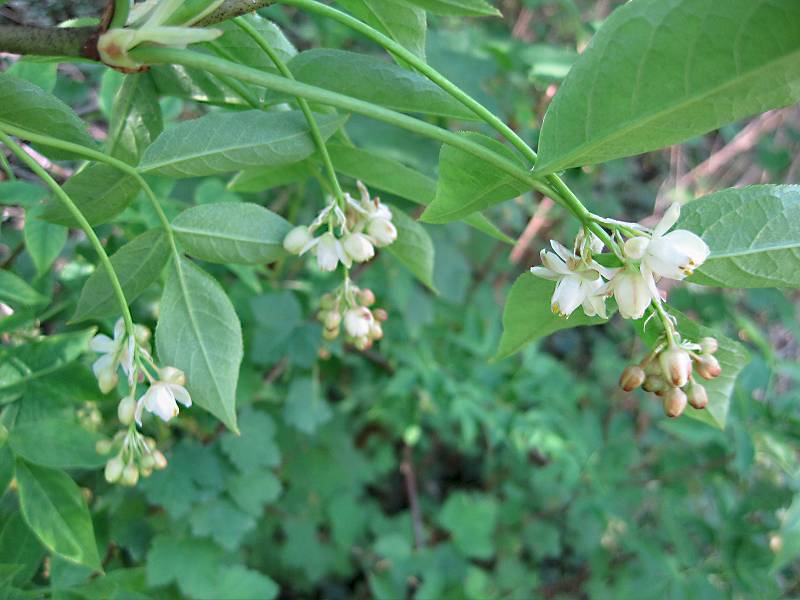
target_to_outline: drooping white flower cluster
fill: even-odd
[[[376,197],[371,198],[367,189],[361,182],[357,182],[361,195],[360,201],[354,200],[349,194],[345,194],[346,210],[342,209],[334,200],[322,210],[310,225],[294,227],[286,236],[283,243],[284,249],[291,254],[302,255],[310,251],[315,254],[319,268],[323,271],[334,271],[340,262],[349,269],[353,262],[360,263],[369,261],[375,255],[375,247],[386,247],[397,239],[397,230],[393,223],[391,210]],[[322,225],[327,225],[327,231],[316,238],[315,233]]]
[[[328,340],[336,339],[340,334],[341,325],[344,326],[345,340],[353,345],[359,350],[365,350],[371,347],[373,343],[383,337],[382,322],[388,318],[387,312],[383,308],[370,309],[375,302],[374,293],[369,289],[361,289],[355,286],[347,277],[344,283],[336,293],[328,293],[323,296],[320,303],[320,310],[317,315],[318,320],[324,325],[323,337]]]
[[[143,67],[129,56],[129,51],[145,41],[176,48],[184,48],[190,44],[212,40],[223,34],[222,30],[190,27],[216,8],[225,0],[215,0],[195,14],[184,15],[180,12],[184,4],[183,0],[148,0],[133,4],[125,27],[109,29],[99,37],[97,44],[98,51],[103,62],[108,65],[130,73],[139,70]]]
[[[639,319],[653,302],[661,302],[661,297],[656,285],[661,278],[681,280],[688,276],[705,261],[709,254],[709,247],[695,234],[686,230],[677,230],[667,233],[676,222],[680,214],[680,205],[674,203],[651,232],[638,225],[631,224],[624,230],[632,234],[626,241],[617,229],[617,238],[622,241],[623,267],[607,268],[593,260],[592,255],[602,251],[603,243],[592,234],[579,236],[572,253],[556,241],[551,242],[554,252],[543,250],[541,254],[542,265],[530,268],[533,274],[557,282],[551,302],[553,312],[566,318],[580,305],[588,316],[606,317],[605,299],[613,294],[622,318]]]
[[[101,333],[91,340],[90,348],[102,355],[93,363],[93,369],[102,393],[108,393],[117,388],[119,381],[118,371],[121,367],[126,376],[128,392],[118,404],[117,415],[120,423],[127,428],[119,432],[112,441],[103,440],[98,443],[98,453],[107,454],[116,449],[116,455],[108,461],[106,468],[106,479],[110,482],[118,482],[134,486],[140,474],[147,477],[154,468],[164,468],[167,459],[155,449],[155,442],[146,441],[137,428],[142,426],[142,415],[145,410],[157,416],[166,422],[179,414],[178,402],[189,408],[192,404],[191,398],[185,387],[187,378],[181,370],[170,366],[158,367],[151,356],[149,348],[150,330],[143,326],[135,324],[133,336],[128,335],[123,320],[119,319],[114,328],[113,339]],[[147,390],[137,399],[137,387],[142,384],[148,385]]]

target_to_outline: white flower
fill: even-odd
[[[369,335],[373,325],[374,319],[370,310],[365,307],[355,307],[346,311],[344,317],[344,326],[348,335],[354,338],[361,338]]]
[[[543,266],[531,267],[531,273],[545,279],[557,281],[556,287],[551,300],[551,310],[560,316],[567,317],[581,304],[587,316],[599,316],[607,319],[605,304],[604,285],[600,276],[603,268],[593,261],[587,264],[561,244],[553,240],[551,243],[554,253],[543,249],[540,255]]]
[[[375,217],[368,221],[366,229],[368,234],[373,240],[376,246],[381,247],[387,246],[393,243],[397,238],[397,230],[393,223],[388,219],[383,217]]]
[[[681,280],[688,276],[707,259],[710,250],[706,243],[697,235],[687,230],[677,230],[666,233],[676,222],[680,214],[680,204],[674,203],[666,212],[654,230],[652,237],[642,257],[642,266],[655,275],[672,279]]]
[[[345,266],[350,267],[353,262],[342,246],[340,241],[331,232],[327,232],[318,238],[316,238],[317,242],[314,246],[317,258],[317,262],[320,270],[328,272],[333,271],[337,268],[338,262],[341,261]]]
[[[375,254],[374,248],[368,237],[361,233],[350,233],[345,236],[342,241],[343,248],[352,259],[357,262],[364,262],[370,260]]]
[[[640,273],[634,270],[620,269],[613,277],[605,287],[613,292],[621,317],[629,319],[637,319],[641,318],[654,297],[654,292],[649,285],[652,280],[652,276],[649,280]]]
[[[186,380],[183,372],[173,367],[165,367],[159,371],[160,380],[152,384],[145,394],[138,400],[135,417],[137,423],[141,426],[141,417],[143,408],[156,415],[164,421],[168,421],[179,414],[179,408],[176,402],[179,402],[188,408],[192,405],[191,397],[184,387]]]
[[[283,248],[288,252],[292,254],[299,255],[308,243],[312,241],[313,237],[309,230],[309,228],[305,226],[297,226],[290,231],[283,240]]]
[[[122,366],[125,373],[130,377],[133,373],[133,366],[135,350],[135,340],[126,336],[124,321],[120,318],[114,326],[113,339],[103,334],[95,335],[90,342],[90,349],[103,355],[92,364],[93,371],[98,380],[99,387],[103,393],[107,393],[116,387],[118,382],[117,367]]]

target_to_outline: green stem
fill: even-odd
[[[153,191],[136,168],[120,160],[88,147],[44,135],[31,132],[2,122],[0,129],[17,137],[70,152],[92,160],[105,163],[133,176],[142,188],[153,207],[164,229],[173,254],[177,260],[179,253],[170,222]]]
[[[296,100],[308,123],[311,135],[320,155],[336,199],[339,203],[341,208],[345,211],[344,196],[324,140],[322,136],[315,118],[307,102],[304,98],[297,96]],[[294,77],[290,70],[264,37],[245,19],[237,16],[233,21],[241,29],[264,51],[282,75],[286,78],[294,81]]]
[[[364,35],[407,63],[462,103],[484,121],[496,130],[505,138],[532,163],[536,163],[537,155],[533,149],[509,127],[489,110],[433,68],[403,46],[385,35],[359,20],[343,12],[314,0],[278,0],[282,4],[298,7],[336,21]]]
[[[552,188],[540,179],[535,179],[530,173],[481,145],[455,133],[401,113],[341,94],[261,71],[208,55],[188,50],[149,47],[135,49],[129,54],[143,64],[179,64],[218,74],[229,75],[237,79],[310,100],[373,118],[456,147],[482,160],[542,193],[549,195],[554,194]],[[582,212],[579,218],[586,213]]]
[[[669,316],[666,312],[660,300],[658,299],[653,299],[652,305],[662,324],[669,346],[672,347],[676,345],[674,327],[672,322]]]
[[[107,272],[110,281],[121,310],[122,316],[129,336],[134,336],[134,326],[131,314],[123,290],[113,266],[101,242],[89,223],[69,196],[56,181],[5,132],[3,127],[0,131],[0,139],[11,151],[21,161],[47,185],[65,206],[84,232],[92,245]]]
[[[128,18],[130,7],[130,0],[114,0],[114,12],[108,27],[110,29],[124,27]]]
[[[0,153],[0,168],[5,172],[6,176],[9,181],[14,181],[16,178],[6,157],[3,153]]]

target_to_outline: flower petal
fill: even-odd
[[[112,353],[115,349],[115,343],[110,337],[104,334],[98,334],[92,338],[89,345],[90,349],[96,352],[103,353]]]

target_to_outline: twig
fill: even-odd
[[[520,261],[533,240],[542,228],[548,224],[547,214],[554,205],[553,200],[548,197],[544,197],[538,206],[520,237],[510,253],[510,261],[515,264]]]
[[[418,498],[418,494],[416,478],[413,467],[412,452],[412,448],[409,444],[404,444],[403,451],[403,459],[400,466],[400,470],[404,476],[406,491],[412,518],[412,522],[415,545],[416,549],[421,549],[425,547],[424,529]]]
[[[31,147],[25,144],[21,144],[21,146],[25,152],[27,154],[37,162],[42,168],[63,179],[67,179],[72,175],[72,171],[64,168],[52,162],[43,155]]]

